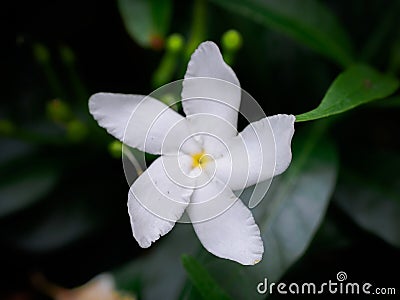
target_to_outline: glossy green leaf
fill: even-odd
[[[130,36],[139,44],[143,47],[147,47],[160,48],[163,43],[163,39],[168,32],[170,20],[172,12],[172,2],[169,0],[118,0],[118,7],[126,29]]]
[[[219,286],[208,272],[196,259],[188,255],[184,255],[182,258],[182,262],[185,269],[191,281],[198,291],[203,297],[204,299],[217,300],[224,300],[231,299],[227,293]]]
[[[245,267],[227,260],[218,259],[208,254],[205,264],[207,268],[225,290],[239,299],[257,299],[263,296],[256,291],[257,284],[266,278],[270,281],[277,281],[284,274],[286,270],[302,256],[310,243],[324,216],[335,185],[338,167],[338,161],[335,147],[328,140],[319,138],[324,133],[322,124],[316,124],[316,131],[311,131],[307,136],[295,135],[293,147],[293,160],[290,167],[285,173],[274,180],[266,197],[253,211],[256,221],[260,228],[265,249],[263,260],[254,266]],[[243,200],[248,199],[252,189],[248,189],[241,197]]]
[[[393,170],[398,170],[400,167],[400,157],[398,154],[382,152],[374,152],[363,159],[364,165],[368,166],[368,173],[358,170],[346,168],[340,173],[338,187],[335,193],[335,201],[359,226],[372,233],[380,237],[387,242],[395,246],[400,247],[400,180],[399,176],[393,176]]]
[[[265,1],[257,0],[213,0],[213,2],[249,18],[259,23],[285,34],[290,37],[338,63],[343,66],[347,66],[353,61],[351,47],[349,39],[347,35],[333,14],[319,2],[314,0],[305,0],[301,1],[293,0],[269,0]]]
[[[317,108],[306,113],[296,116],[296,122],[308,121],[322,118],[341,113],[360,105],[375,100],[387,97],[396,91],[399,85],[399,83],[397,79],[388,75],[383,75],[372,68],[364,65],[356,65],[351,67],[339,75],[334,81],[328,90],[326,94]]]
[[[36,167],[23,169],[19,170],[11,171],[0,180],[0,218],[10,215],[28,207],[40,200],[49,192],[53,189],[57,181],[58,173],[53,167],[47,166],[38,166]]]

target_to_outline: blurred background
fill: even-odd
[[[142,0],[88,1],[38,1],[18,3],[16,18],[16,57],[5,58],[5,67],[16,68],[16,84],[12,85],[8,77],[3,79],[7,89],[0,104],[0,299],[26,300],[58,298],[53,286],[72,288],[83,285],[98,274],[109,272],[116,282],[116,288],[140,299],[191,299],[207,298],[207,290],[202,288],[191,271],[199,264],[199,274],[207,273],[219,289],[234,299],[253,299],[257,283],[266,277],[287,282],[324,281],[336,278],[336,272],[343,271],[355,282],[370,282],[377,286],[399,288],[398,281],[393,276],[400,266],[400,213],[399,92],[355,109],[323,121],[296,123],[293,163],[286,177],[278,178],[263,202],[275,201],[275,191],[287,190],[283,207],[302,193],[313,202],[301,202],[305,209],[313,210],[312,225],[303,230],[280,227],[289,238],[277,241],[283,245],[282,251],[266,248],[265,265],[250,269],[212,257],[201,248],[190,226],[180,226],[149,249],[141,250],[132,236],[126,205],[128,188],[121,162],[121,145],[96,124],[88,112],[87,103],[90,95],[99,91],[138,94],[148,94],[161,85],[183,77],[189,57],[201,41],[212,40],[219,45],[227,62],[232,66],[245,90],[258,100],[267,115],[282,113],[298,115],[317,107],[337,75],[354,62],[364,62],[379,71],[398,78],[400,66],[399,0],[312,1],[201,1],[146,1]],[[263,210],[270,212],[267,204],[253,209],[262,231],[266,232]],[[193,269],[189,267],[191,259],[181,262],[181,254],[188,254],[196,260]],[[335,55],[335,44],[352,54]],[[315,146],[308,155],[304,150],[309,140]],[[237,279],[242,283],[238,292]],[[274,261],[285,261],[279,266]]]

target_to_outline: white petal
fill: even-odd
[[[203,113],[215,115],[226,121],[231,126],[226,126],[226,130],[231,136],[236,134],[235,129],[237,125],[238,112],[241,98],[241,93],[240,84],[233,70],[224,62],[221,54],[217,46],[212,42],[203,42],[197,49],[192,56],[188,66],[183,84],[182,99],[183,110],[187,116]],[[205,122],[199,127],[208,132],[213,132],[215,127]]]
[[[177,149],[186,137],[190,135],[187,120],[177,113],[161,102],[148,96],[138,95],[130,95],[106,93],[98,93],[91,96],[89,100],[89,110],[101,127],[105,128],[112,135],[126,144],[139,150],[155,154],[166,153],[176,153]],[[190,151],[195,151],[196,145],[186,143],[185,146]]]
[[[169,170],[166,170],[165,164],[169,167],[174,166],[176,167],[171,171],[175,172],[178,167],[178,162],[175,157],[167,157],[163,156],[154,161],[150,166],[133,184],[130,189],[128,197],[128,208],[133,234],[140,246],[144,248],[148,247],[161,236],[169,232],[173,227],[176,221],[180,218],[189,202],[193,192],[193,188],[186,188],[179,185],[172,179],[168,175]]]
[[[225,182],[234,190],[239,190],[257,183],[271,178],[284,172],[289,165],[292,157],[291,150],[291,140],[294,133],[294,125],[295,117],[292,115],[275,115],[250,124],[236,137],[232,139],[228,143],[229,153],[216,161],[216,177]]]
[[[284,172],[288,167],[291,161],[292,157],[291,146],[291,142],[294,132],[294,127],[295,117],[292,115],[286,115],[280,114],[268,118],[270,124],[273,132],[275,144],[275,155],[276,165],[275,163],[274,177]]]
[[[253,265],[262,259],[262,255],[264,250],[259,229],[255,222],[250,210],[228,189],[222,184],[214,180],[202,188],[195,190],[191,198],[191,202],[187,209],[190,219],[198,219],[197,213],[198,209],[197,205],[204,205],[204,201],[231,203],[224,212],[213,218],[201,222],[193,223],[194,229],[203,246],[211,253],[219,257],[232,260],[240,263],[244,265]]]
[[[226,144],[232,137],[237,135],[237,132],[236,128],[232,126],[224,120],[217,116],[214,116],[210,114],[198,114],[196,115],[192,115],[187,117],[188,121],[189,121],[192,132],[196,137],[203,150],[208,154],[212,155],[214,159],[220,157],[227,149]]]

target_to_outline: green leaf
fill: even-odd
[[[229,295],[219,286],[208,272],[197,260],[192,257],[188,255],[182,255],[182,261],[183,265],[191,281],[205,300],[206,299],[214,300],[230,299]]]
[[[2,137],[2,139],[0,142],[0,165],[8,164],[9,163],[15,160],[30,154],[35,151],[35,147],[33,145],[19,140],[9,139]]]
[[[0,182],[0,218],[10,215],[30,206],[44,197],[48,192],[52,190],[56,183],[58,178],[58,172],[52,166],[35,166],[37,167],[28,168],[24,170],[17,170],[8,174],[6,178],[5,175]]]
[[[362,160],[365,166],[368,166],[368,172],[346,168],[340,174],[338,185],[335,195],[335,201],[354,221],[358,225],[368,231],[380,237],[387,242],[400,248],[400,180],[398,176],[393,176],[393,169],[395,173],[400,167],[400,155],[388,152],[373,152],[365,156]]]
[[[400,106],[400,95],[395,95],[397,96],[391,96],[387,98],[380,100],[381,101],[371,103],[374,107],[381,108],[399,108]]]
[[[318,135],[324,132],[318,128],[321,124],[316,123],[316,131],[311,131],[309,136],[305,138],[301,136],[296,137],[293,144],[293,162],[289,169],[272,184],[264,204],[265,209],[259,208],[257,217],[261,220],[260,227],[267,230],[263,232],[266,256],[263,262],[267,270],[268,277],[272,279],[279,279],[289,267],[303,254],[324,217],[327,207],[335,186],[338,169],[338,159],[336,149],[331,141]]]
[[[191,224],[176,224],[173,230],[154,244],[150,249],[146,250],[145,255],[138,258],[116,270],[112,272],[118,289],[133,292],[141,299],[177,299],[180,294],[180,290],[183,286],[185,282],[185,271],[180,262],[182,253],[194,254],[200,246],[199,242],[194,232]]]
[[[213,2],[237,13],[245,16],[263,25],[267,26],[284,34],[307,46],[325,56],[333,60],[343,66],[347,66],[353,61],[350,41],[347,35],[333,14],[319,2],[314,0],[304,0],[300,1],[294,0],[271,0],[267,1],[253,0],[212,0]]]
[[[318,107],[315,109],[306,113],[296,116],[296,122],[315,120],[344,112],[362,104],[375,100],[387,97],[388,96],[395,92],[399,85],[399,83],[397,79],[388,75],[383,75],[372,68],[364,65],[356,65],[351,67],[339,75],[332,84]]]
[[[68,201],[61,201],[57,197],[56,201],[43,203],[43,207],[39,210],[28,212],[25,215],[9,220],[8,228],[1,228],[0,233],[3,239],[6,239],[9,244],[13,244],[17,247],[26,251],[41,253],[63,248],[78,240],[94,230],[100,221],[100,217],[93,214],[93,207],[89,206],[83,199],[75,195],[72,200],[72,196],[68,196]]]
[[[126,29],[130,36],[139,44],[143,47],[148,47],[159,48],[162,46],[164,38],[168,31],[172,10],[172,2],[169,0],[153,0],[149,1],[145,0],[118,0],[118,7]]]
[[[263,260],[254,266],[245,267],[233,262],[216,258],[209,255],[206,261],[207,268],[225,290],[239,299],[257,299],[261,297],[256,291],[257,283],[266,278],[270,281],[277,281],[284,274],[287,269],[303,255],[311,241],[323,218],[335,185],[338,167],[338,162],[336,150],[332,143],[320,136],[324,134],[323,124],[316,123],[313,131],[309,132],[307,136],[296,135],[293,144],[293,160],[288,170],[273,181],[266,197],[253,211],[257,224],[259,225],[265,249]],[[246,192],[240,199],[249,199]],[[247,193],[252,193],[250,188]]]

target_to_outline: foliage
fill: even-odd
[[[400,245],[399,144],[398,134],[399,82],[400,65],[398,24],[399,4],[396,0],[384,2],[362,1],[347,2],[304,0],[199,0],[180,2],[152,0],[117,0],[102,4],[92,1],[75,6],[62,2],[42,7],[31,2],[17,18],[17,95],[5,94],[0,106],[0,243],[2,250],[3,282],[12,282],[3,288],[8,299],[41,297],[43,291],[35,291],[29,282],[33,272],[43,272],[50,280],[66,286],[80,285],[103,271],[111,271],[118,289],[138,296],[142,299],[250,299],[265,297],[257,293],[256,284],[266,277],[272,281],[293,279],[298,274],[315,274],[315,278],[336,275],[339,267],[363,275],[365,262],[352,265],[356,258],[378,260],[380,264],[390,268]],[[210,39],[220,44],[225,59],[243,80],[241,85],[258,100],[269,116],[276,112],[296,114],[296,131],[293,143],[293,158],[290,168],[275,180],[264,200],[253,211],[264,241],[265,257],[258,265],[247,267],[205,253],[190,226],[180,225],[150,249],[141,251],[132,238],[125,203],[128,188],[121,169],[122,144],[114,140],[99,128],[88,113],[87,100],[90,94],[101,91],[147,94],[163,84],[182,78],[190,55],[200,42]],[[328,265],[331,255],[340,258],[342,254],[350,255],[353,259],[338,266]],[[321,264],[309,263],[310,256],[323,258]],[[241,197],[246,200],[253,189],[247,188]],[[180,103],[173,108],[181,113]],[[148,163],[155,158],[145,155]],[[137,177],[136,170],[127,177]],[[380,274],[384,280],[391,275]],[[175,99],[160,99],[168,103]]]

